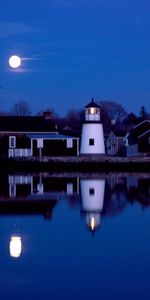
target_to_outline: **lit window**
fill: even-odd
[[[15,148],[16,146],[16,137],[14,136],[10,136],[9,139],[9,148]]]
[[[94,140],[95,139],[91,138],[89,140],[89,145],[92,146],[94,145]]]
[[[93,107],[90,108],[90,113],[93,114],[95,113],[95,108]]]

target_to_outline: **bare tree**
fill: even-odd
[[[12,115],[21,116],[26,116],[31,114],[29,103],[23,100],[19,100],[21,101],[16,102],[11,109],[11,113]]]
[[[77,111],[76,109],[72,109],[70,110],[69,110],[66,116],[66,126],[67,126],[71,128],[76,130],[80,130],[81,128],[82,120],[83,116],[82,115],[82,111]]]
[[[100,101],[99,103],[101,107],[107,114],[111,121],[113,119],[117,122],[122,122],[127,116],[128,115],[126,111],[121,104],[116,103],[118,102],[108,101]]]

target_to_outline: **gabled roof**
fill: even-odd
[[[138,124],[133,127],[134,129],[144,124],[149,123],[150,123],[150,120],[148,119],[146,119],[144,120]]]
[[[0,116],[0,132],[44,132],[57,132],[56,127],[54,123],[51,119],[46,119],[42,116]]]
[[[150,130],[150,120],[148,119],[145,120],[135,126],[130,130],[130,134],[134,136],[136,138],[137,138],[149,130]]]
[[[149,137],[150,135],[150,129],[148,130],[139,136],[138,139],[144,138],[143,137],[148,135]]]
[[[92,99],[85,107],[85,108],[94,107],[100,108],[100,106],[95,103],[93,97]]]
[[[108,138],[113,137],[117,137],[120,138],[118,137],[124,138],[126,135],[127,131],[122,129],[118,130],[120,129],[116,129],[112,131],[111,130],[108,136]]]
[[[127,132],[125,129],[115,129],[114,132],[115,136],[118,137],[125,137],[125,136]]]

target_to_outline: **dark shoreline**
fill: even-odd
[[[106,173],[111,172],[150,172],[150,157],[136,157],[128,158],[124,157],[120,157],[98,156],[95,155],[91,156],[67,157],[57,157],[43,158],[41,162],[37,158],[27,159],[28,160],[22,159],[16,159],[0,158],[0,172],[45,172],[43,171],[49,172],[53,172],[57,171],[61,172],[65,171],[66,172],[97,172],[101,173],[102,172]]]

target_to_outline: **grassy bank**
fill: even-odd
[[[7,171],[8,172],[40,172],[45,171],[49,172],[54,171],[64,171],[71,172],[75,171],[86,172],[150,172],[150,157],[136,157],[132,158],[120,157],[96,156],[91,156],[69,157],[57,157],[45,158],[41,161],[35,158],[29,160],[19,159],[0,159],[0,166],[1,172]]]

